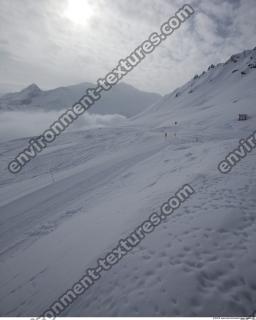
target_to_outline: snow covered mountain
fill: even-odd
[[[254,174],[256,169],[256,149],[243,158],[227,175],[221,174],[216,167],[238,145],[239,141],[255,131],[256,123],[256,49],[233,55],[227,62],[213,66],[139,114],[119,126],[63,133],[15,176],[8,173],[7,164],[28,144],[28,139],[18,139],[0,143],[1,156],[0,161],[0,245],[0,316],[39,316],[80,279],[88,268],[95,267],[98,259],[105,256],[154,212],[158,212],[161,205],[183,185],[188,183],[195,189],[195,194],[161,224],[117,264],[107,271],[103,271],[99,280],[64,311],[62,316],[249,316],[255,311],[256,295],[256,255],[255,251],[256,235],[256,186]],[[38,88],[34,86],[23,97],[31,96],[41,94]],[[248,113],[248,121],[236,121],[239,113]]]
[[[241,53],[233,55],[224,63],[220,63],[216,66],[212,65],[200,75],[195,75],[193,79],[166,96],[160,101],[140,114],[134,117],[135,123],[140,123],[151,126],[172,126],[176,120],[179,124],[182,120],[182,127],[191,130],[192,127],[197,130],[199,135],[205,131],[209,133],[209,130],[227,130],[229,133],[233,123],[237,124],[234,120],[238,118],[239,113],[247,113],[251,118],[255,118],[256,114],[255,104],[256,96],[255,84],[256,76],[256,47],[252,50],[247,50]]]
[[[83,96],[87,88],[93,87],[93,84],[89,83],[81,83],[81,84],[57,88],[52,90],[42,91],[35,83],[16,93],[9,93],[0,98],[0,110],[5,111],[11,110],[22,111],[30,110],[33,111],[40,110],[49,111],[66,109],[71,106]],[[100,114],[113,114],[118,113],[127,117],[135,115],[161,98],[159,94],[140,91],[129,85],[122,83],[114,87],[110,92],[104,93],[104,98],[99,100],[93,107],[93,112]]]

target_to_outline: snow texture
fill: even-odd
[[[64,133],[16,176],[12,175],[7,171],[7,164],[21,150],[26,147],[28,139],[23,138],[0,143],[1,156],[0,161],[1,174],[0,189],[0,314],[6,316],[38,316],[44,311],[82,276],[88,267],[94,267],[98,258],[104,257],[118,242],[120,238],[124,238],[184,184],[189,183],[197,193],[145,239],[117,265],[103,274],[101,279],[83,295],[78,298],[62,315],[71,316],[249,316],[256,308],[256,256],[255,252],[256,234],[256,186],[255,182],[256,158],[255,149],[226,176],[217,171],[218,163],[238,145],[240,138],[249,136],[255,129],[256,118],[255,99],[256,69],[248,65],[256,63],[256,50],[249,50],[234,56],[225,63],[215,66],[165,97],[157,103],[123,123],[109,127]],[[248,121],[237,121],[238,113],[248,113]],[[41,94],[39,88],[34,85],[27,90],[35,95]]]

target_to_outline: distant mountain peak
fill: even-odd
[[[93,87],[94,84],[85,82],[74,85],[47,90],[42,90],[34,83],[33,83],[19,92],[8,94],[0,98],[0,110],[31,110],[35,109],[50,110],[64,110],[78,101],[85,93],[87,89]],[[93,113],[106,114],[120,114],[129,117],[134,116],[153,104],[161,98],[159,94],[141,91],[129,85],[123,83],[117,85],[111,93],[107,95],[93,107]]]
[[[21,92],[41,92],[41,89],[34,83],[32,83],[32,84],[25,88],[26,89],[21,90]]]

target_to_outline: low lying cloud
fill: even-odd
[[[49,127],[62,113],[53,111],[49,112],[31,112],[9,111],[7,112],[0,112],[0,141],[5,141],[14,139],[39,135]],[[85,130],[93,128],[102,127],[109,127],[118,125],[127,119],[123,116],[118,114],[108,115],[103,115],[86,113],[78,118],[68,129],[72,131],[81,130]]]

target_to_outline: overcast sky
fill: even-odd
[[[0,0],[0,92],[13,91],[35,83],[43,89],[47,89],[86,81],[94,82],[113,69],[120,59],[126,57],[154,31],[158,31],[161,24],[175,13],[177,9],[187,3],[191,4],[197,13],[188,20],[125,78],[124,81],[140,89],[164,93],[168,93],[191,78],[194,74],[202,72],[209,64],[224,61],[232,54],[256,46],[256,0],[193,0],[189,1],[171,0]]]

